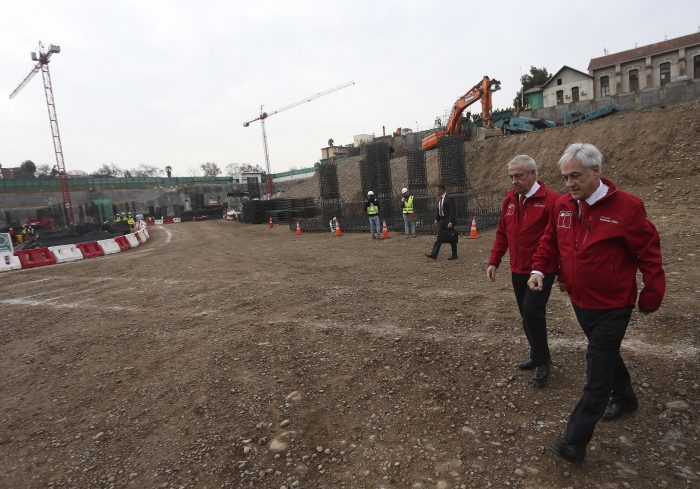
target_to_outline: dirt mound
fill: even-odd
[[[649,182],[700,174],[700,137],[700,102],[671,107],[621,114],[579,125],[550,129],[523,135],[513,135],[465,143],[468,177],[472,188],[476,190],[510,188],[504,165],[516,154],[529,154],[538,162],[541,178],[552,186],[561,190],[557,162],[566,145],[576,142],[588,142],[596,145],[604,155],[604,173],[621,187],[632,190]],[[359,164],[361,156],[338,161],[338,175],[342,200],[361,200]],[[319,196],[318,179],[312,177],[289,189],[286,196],[291,197]],[[392,159],[392,181],[396,190],[407,184],[406,157]],[[438,184],[437,151],[430,151],[427,156],[428,181],[432,185]],[[680,192],[690,199],[690,188],[680,188]]]

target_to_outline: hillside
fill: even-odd
[[[529,134],[504,136],[483,141],[466,142],[467,171],[471,186],[476,190],[509,188],[504,165],[516,154],[530,154],[538,163],[542,179],[560,190],[557,162],[565,147],[572,142],[589,142],[599,147],[605,157],[604,174],[622,187],[630,189],[644,186],[651,181],[686,177],[700,174],[700,102],[671,107],[621,114],[579,125],[545,130]],[[342,200],[361,200],[360,189],[359,156],[338,162],[338,173]],[[289,189],[287,197],[319,196],[317,178],[310,178]],[[402,157],[392,160],[392,181],[396,189],[406,185],[406,158]],[[438,184],[437,151],[430,151],[427,160],[428,180],[433,185]],[[678,186],[673,198],[690,197],[691,191],[690,182],[683,180]]]

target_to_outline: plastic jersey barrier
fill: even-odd
[[[173,218],[173,223],[179,223],[181,222],[181,218],[177,217]]]
[[[111,238],[112,239],[98,240],[97,243],[102,250],[105,255],[117,253],[121,252],[121,247],[116,243],[115,239]]]
[[[18,257],[21,263],[23,269],[48,265],[56,263],[56,258],[48,248],[32,248],[34,249],[20,250],[15,250],[14,255]]]
[[[114,239],[122,252],[131,248],[131,246],[129,242],[126,237],[126,236],[122,235],[115,238]]]
[[[139,242],[134,233],[129,233],[131,234],[126,234],[125,236],[132,248],[139,246]]]
[[[162,225],[164,223],[163,219],[156,219],[155,222],[155,224]]]
[[[142,243],[146,242],[148,238],[148,234],[146,230],[147,229],[143,229],[135,233],[137,237]]]
[[[96,257],[100,256],[104,256],[104,252],[96,241],[90,242],[78,243],[75,247],[79,248],[82,253],[84,258],[87,259]]]
[[[74,244],[70,244],[68,245],[52,246],[48,248],[54,255],[56,258],[56,263],[62,263],[80,260],[84,258],[82,253],[80,249]]]
[[[21,262],[19,258],[8,252],[0,253],[0,272],[5,271],[20,269],[22,268]]]

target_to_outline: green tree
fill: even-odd
[[[543,85],[551,76],[546,68],[547,67],[538,68],[531,65],[530,72],[521,76],[521,88],[517,93],[514,99],[514,107],[522,107],[522,99],[524,91],[534,87]]]
[[[172,172],[172,167],[169,165],[167,165],[164,169],[167,175],[167,178],[171,178]]]
[[[31,160],[25,160],[20,166],[24,176],[27,178],[34,178],[37,167],[36,166]]]

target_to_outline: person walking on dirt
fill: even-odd
[[[538,242],[551,218],[555,202],[561,194],[549,188],[542,182],[537,180],[537,166],[535,160],[527,155],[517,155],[507,165],[507,172],[512,184],[512,190],[508,191],[502,205],[502,211],[486,271],[488,280],[495,283],[497,270],[506,251],[509,252],[512,284],[524,331],[530,347],[528,359],[517,364],[520,370],[535,370],[531,381],[537,386],[544,386],[549,380],[550,351],[548,347],[546,323],[546,307],[558,267],[556,260],[552,260],[542,272],[544,272],[543,291],[531,291],[527,284],[532,268],[532,257]]]
[[[379,215],[380,208],[373,191],[369,190],[367,194],[367,198],[365,202],[365,209],[368,215],[369,219],[370,231],[372,239],[381,239],[381,231]]]
[[[558,164],[568,192],[556,201],[553,215],[533,257],[532,272],[528,284],[533,291],[544,290],[544,272],[558,256],[560,263],[559,278],[564,282],[578,321],[588,340],[587,355],[587,381],[581,398],[570,416],[563,439],[549,448],[569,462],[582,463],[585,457],[586,449],[599,419],[611,420],[638,409],[638,401],[631,384],[630,375],[620,354],[620,349],[635,303],[644,314],[656,311],[663,300],[666,285],[658,232],[647,216],[642,200],[621,190],[601,176],[603,158],[599,150],[591,144],[577,143],[567,147]],[[637,296],[636,273],[640,269],[645,288]]]
[[[457,251],[458,233],[454,227],[454,223],[456,218],[456,207],[453,199],[447,195],[445,186],[441,184],[437,186],[438,194],[435,224],[439,225],[436,240],[430,253],[425,253],[425,256],[434,260],[437,259],[442,243],[450,243],[452,253],[447,260],[454,260],[458,258]]]
[[[406,238],[407,237],[411,236],[416,237],[416,216],[414,210],[414,196],[410,194],[408,188],[402,188],[401,191],[402,199],[401,197],[402,212]]]

